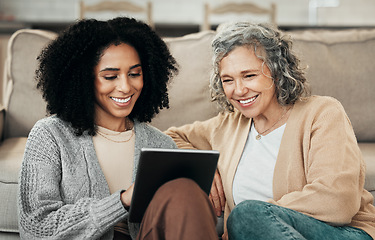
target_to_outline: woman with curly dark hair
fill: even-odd
[[[204,122],[198,122],[178,128],[171,128],[167,132],[181,148],[215,149],[221,152],[218,167],[210,197],[218,216],[223,210],[225,227],[223,239],[237,240],[250,239],[277,240],[288,239],[371,239],[375,234],[375,211],[372,194],[364,189],[365,173],[365,165],[350,122],[341,104],[331,97],[317,96],[310,96],[307,82],[296,55],[292,50],[292,40],[276,28],[265,24],[254,24],[245,22],[223,25],[212,42],[214,71],[211,80],[211,95],[213,100],[218,102],[222,110],[221,114]]]
[[[42,91],[50,116],[37,122],[29,134],[21,170],[19,198],[19,225],[21,239],[133,239],[153,236],[153,239],[217,239],[214,213],[208,198],[195,182],[185,179],[178,179],[165,184],[157,191],[146,212],[140,229],[140,224],[128,222],[128,209],[131,203],[134,182],[141,148],[177,148],[171,138],[147,124],[160,109],[168,107],[167,83],[177,70],[176,63],[162,39],[147,25],[134,19],[122,17],[107,21],[81,20],[71,26],[43,50],[39,57],[39,67],[36,72],[37,87]]]

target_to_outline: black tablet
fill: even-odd
[[[137,171],[131,205],[129,212],[129,222],[141,222],[144,214],[157,189],[166,182],[179,178],[189,178],[195,181],[205,193],[209,194],[217,165],[217,163],[219,156],[219,152],[212,150],[197,150],[175,149],[166,149],[142,148]]]

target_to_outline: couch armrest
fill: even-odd
[[[4,123],[5,119],[5,107],[0,104],[0,143],[2,142],[3,138]]]

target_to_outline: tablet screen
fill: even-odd
[[[205,192],[209,195],[219,156],[219,151],[209,150],[168,149],[164,149],[142,148],[137,171],[132,199],[129,214],[129,222],[141,222],[148,205],[158,188],[167,182],[179,178],[189,178],[195,181],[201,188]]]

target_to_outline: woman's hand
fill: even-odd
[[[217,216],[221,216],[221,215],[224,210],[226,201],[223,188],[222,181],[219,173],[216,169],[213,182],[209,196],[209,198],[213,206]]]
[[[134,182],[126,191],[121,194],[121,198],[122,204],[126,207],[130,207],[134,186]]]
[[[222,240],[228,240],[228,234],[229,233],[225,232],[224,233],[222,236]]]

